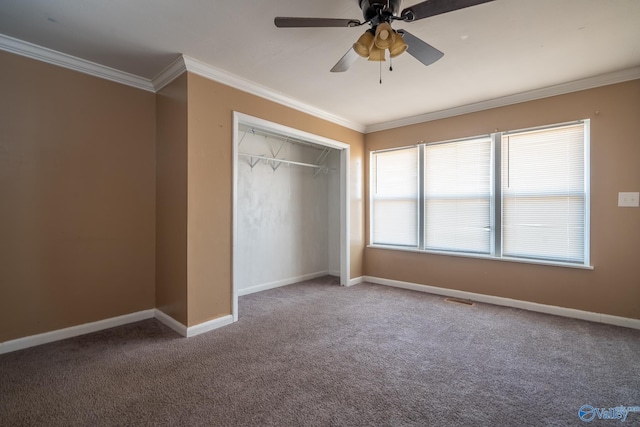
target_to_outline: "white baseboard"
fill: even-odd
[[[228,315],[205,322],[199,324],[194,326],[188,327],[160,310],[156,308],[155,313],[155,318],[185,338],[192,337],[230,324],[234,322],[234,319],[232,315]]]
[[[364,276],[362,281],[377,284],[428,293],[439,295],[464,299],[479,302],[522,309],[537,312],[607,324],[626,327],[634,329],[640,329],[640,319],[628,318],[548,305],[482,294],[418,284],[369,276]]]
[[[205,322],[199,324],[194,326],[188,327],[186,333],[186,337],[192,337],[230,324],[234,323],[234,319],[232,315],[227,315],[222,317],[218,318]]]
[[[172,329],[183,337],[187,337],[187,327],[162,311],[158,309],[155,309],[155,318],[162,323]]]
[[[353,286],[362,283],[364,280],[364,276],[359,276],[361,277],[354,278],[349,280],[349,282],[347,286]]]
[[[0,343],[0,354],[7,353],[31,347],[74,337],[139,321],[149,319],[154,317],[154,309],[150,309],[129,314],[80,325],[70,327],[49,332],[38,334]]]
[[[330,274],[327,270],[323,271],[312,273],[286,279],[280,280],[258,285],[243,289],[238,289],[237,296],[242,296],[266,290],[284,286],[308,280],[310,280]]]
[[[599,322],[601,323],[608,324],[630,328],[635,329],[640,329],[640,320],[636,319],[616,316],[604,314],[600,314],[600,318]]]
[[[31,347],[66,339],[147,319],[155,318],[184,337],[191,337],[234,323],[233,315],[228,315],[190,327],[184,325],[158,309],[151,309],[116,317],[4,342],[0,342],[0,354],[7,353]],[[365,282],[406,289],[445,296],[510,307],[607,324],[635,329],[640,329],[640,319],[628,318],[567,308],[487,295],[387,279],[369,276],[350,279],[349,286]],[[295,278],[291,283],[323,276],[326,272],[318,273],[313,277]]]
[[[187,327],[158,309],[150,309],[142,311],[112,318],[35,335],[4,342],[0,342],[0,355],[11,352],[91,333],[143,320],[154,318],[172,329],[184,337],[192,337],[230,324],[234,322],[232,314],[190,327]]]

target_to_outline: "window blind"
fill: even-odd
[[[503,256],[544,259],[584,263],[585,241],[585,202],[586,198],[584,159],[585,144],[584,125],[579,124],[541,130],[511,133],[503,135],[502,146],[502,246]]]
[[[418,247],[418,166],[419,152],[417,147],[374,153],[372,157],[372,244]]]
[[[425,249],[481,253],[490,253],[491,246],[491,138],[483,138],[450,142],[425,146],[424,163],[424,188],[425,234],[424,243]]]

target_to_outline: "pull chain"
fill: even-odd
[[[382,84],[382,61],[380,61],[379,71],[380,77],[379,83]]]

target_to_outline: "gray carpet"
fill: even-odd
[[[330,277],[240,297],[240,322],[190,339],[183,339],[154,319],[0,356],[0,425],[106,425],[343,426],[497,426],[586,425],[578,417],[578,409],[586,403],[595,407],[640,406],[640,331],[483,304],[471,306],[448,303],[442,297],[368,284],[348,288],[338,287]],[[640,425],[640,413],[630,413],[626,421],[595,419],[590,425]]]

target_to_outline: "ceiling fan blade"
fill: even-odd
[[[407,52],[426,66],[430,65],[439,60],[444,54],[444,53],[411,34],[405,30],[398,30],[408,47]]]
[[[295,28],[318,27],[352,27],[361,25],[360,21],[352,19],[315,18],[285,17],[276,17],[274,20],[276,27],[283,28]]]
[[[353,48],[350,48],[347,52],[334,66],[330,71],[333,72],[342,72],[347,71],[352,64],[358,59],[359,55],[355,52]]]
[[[406,21],[414,21],[441,14],[473,6],[492,1],[495,0],[427,0],[404,9],[401,13],[401,17]]]

